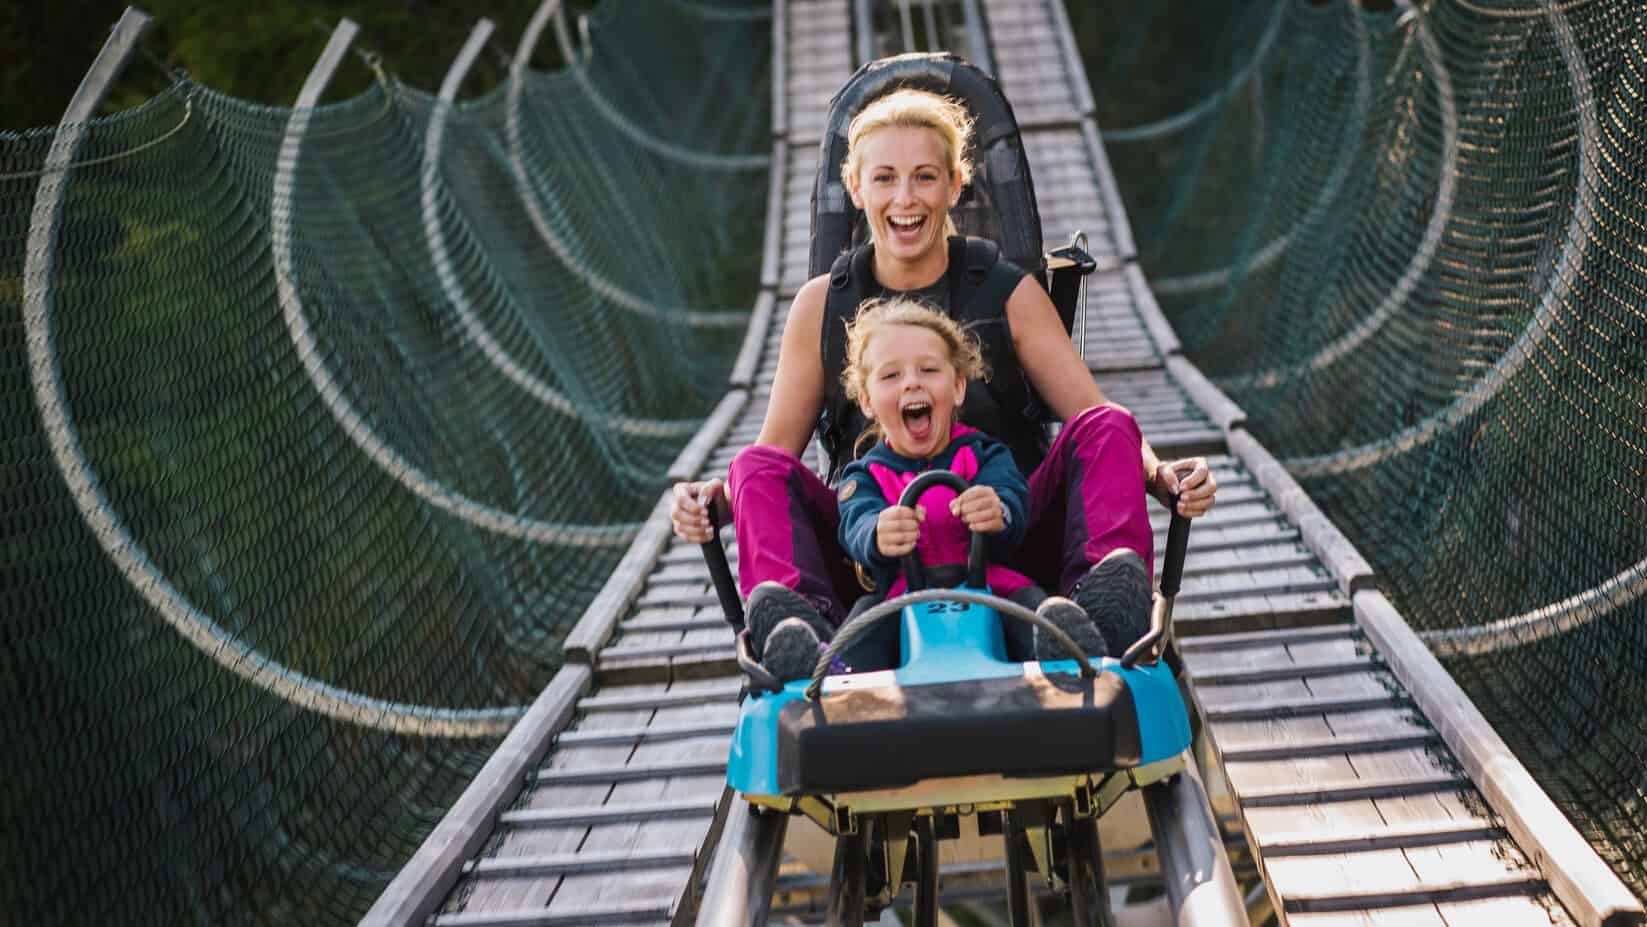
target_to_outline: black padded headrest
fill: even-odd
[[[973,180],[951,214],[960,233],[994,240],[1008,259],[1039,278],[1044,272],[1041,226],[1029,169],[1014,114],[995,79],[954,54],[912,53],[873,61],[861,67],[831,99],[812,202],[812,238],[808,276],[827,273],[838,254],[868,239],[863,216],[847,196],[839,174],[847,152],[847,133],[851,120],[864,105],[893,90],[912,86],[959,100],[975,119],[974,134],[967,154],[974,166]]]

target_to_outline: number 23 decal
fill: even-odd
[[[971,603],[958,601],[946,602],[941,601],[939,602],[930,603],[929,610],[932,613],[957,612],[962,612],[970,610]]]

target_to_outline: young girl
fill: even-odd
[[[898,569],[900,558],[914,550],[937,584],[952,585],[963,573],[971,531],[990,535],[990,561],[986,578],[993,592],[1039,612],[1063,628],[1095,657],[1108,652],[1101,633],[1081,608],[1066,598],[1048,596],[1025,576],[998,564],[1022,540],[1028,520],[1028,489],[1006,445],[956,420],[970,380],[986,377],[978,344],[952,318],[905,297],[865,302],[847,330],[847,361],[842,377],[846,392],[872,424],[859,441],[877,443],[844,471],[836,492],[840,505],[839,542],[882,599],[900,594],[907,586]],[[764,641],[762,662],[781,679],[809,674],[818,657],[819,625],[796,615],[793,607],[768,630],[751,621],[752,636]],[[888,620],[855,645],[842,661],[856,671],[893,665],[897,658],[899,624]],[[929,488],[913,508],[895,504],[903,491],[922,471],[948,469],[972,483],[959,495],[947,487]],[[1010,650],[1023,659],[1032,648],[1040,659],[1056,659],[1064,656],[1054,643],[1032,636],[1021,622],[1006,622]],[[776,589],[760,596],[784,598]]]

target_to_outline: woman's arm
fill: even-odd
[[[1066,421],[1083,410],[1106,402],[1105,398],[1068,335],[1048,295],[1032,277],[1025,276],[1007,302],[1007,316],[1019,362],[1044,400],[1059,418]],[[1146,439],[1142,445],[1141,461],[1147,490],[1164,502],[1173,495],[1180,495],[1179,511],[1190,518],[1205,513],[1212,505],[1217,486],[1203,458],[1191,458],[1180,461],[1161,461]]]
[[[1008,299],[1006,310],[1012,341],[1021,366],[1030,378],[1037,391],[1060,420],[1068,421],[1085,409],[1103,404],[1106,400],[1064,328],[1055,308],[1047,294],[1031,276],[1025,276]]]
[[[755,443],[783,448],[798,457],[802,455],[813,434],[824,402],[825,388],[822,359],[821,328],[828,283],[827,274],[807,282],[796,294],[786,320],[774,381],[764,421]]]
[[[786,321],[775,380],[763,424],[755,443],[781,447],[800,457],[815,428],[824,398],[820,335],[828,279],[826,274],[810,281],[796,294]],[[673,486],[670,515],[675,534],[685,540],[698,544],[713,538],[707,505],[719,505],[723,521],[731,515],[722,479],[678,483]]]

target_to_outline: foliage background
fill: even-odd
[[[434,91],[477,20],[487,16],[498,26],[487,52],[478,60],[465,85],[466,96],[496,85],[507,75],[510,52],[539,4],[530,0],[475,0],[459,4],[420,0],[281,0],[277,2],[230,3],[219,0],[149,0],[138,5],[154,19],[140,56],[134,59],[105,105],[105,112],[128,108],[162,90],[172,69],[184,69],[197,82],[245,101],[290,106],[338,20],[347,16],[362,27],[354,48],[382,56],[387,69],[412,85]],[[126,4],[117,0],[60,0],[0,4],[0,129],[14,131],[54,125]],[[327,100],[351,98],[369,86],[373,75],[357,58],[339,72],[328,91]],[[559,53],[553,41],[539,42],[533,66],[547,70],[559,68]],[[572,0],[569,8],[582,13],[594,5],[594,0]]]

